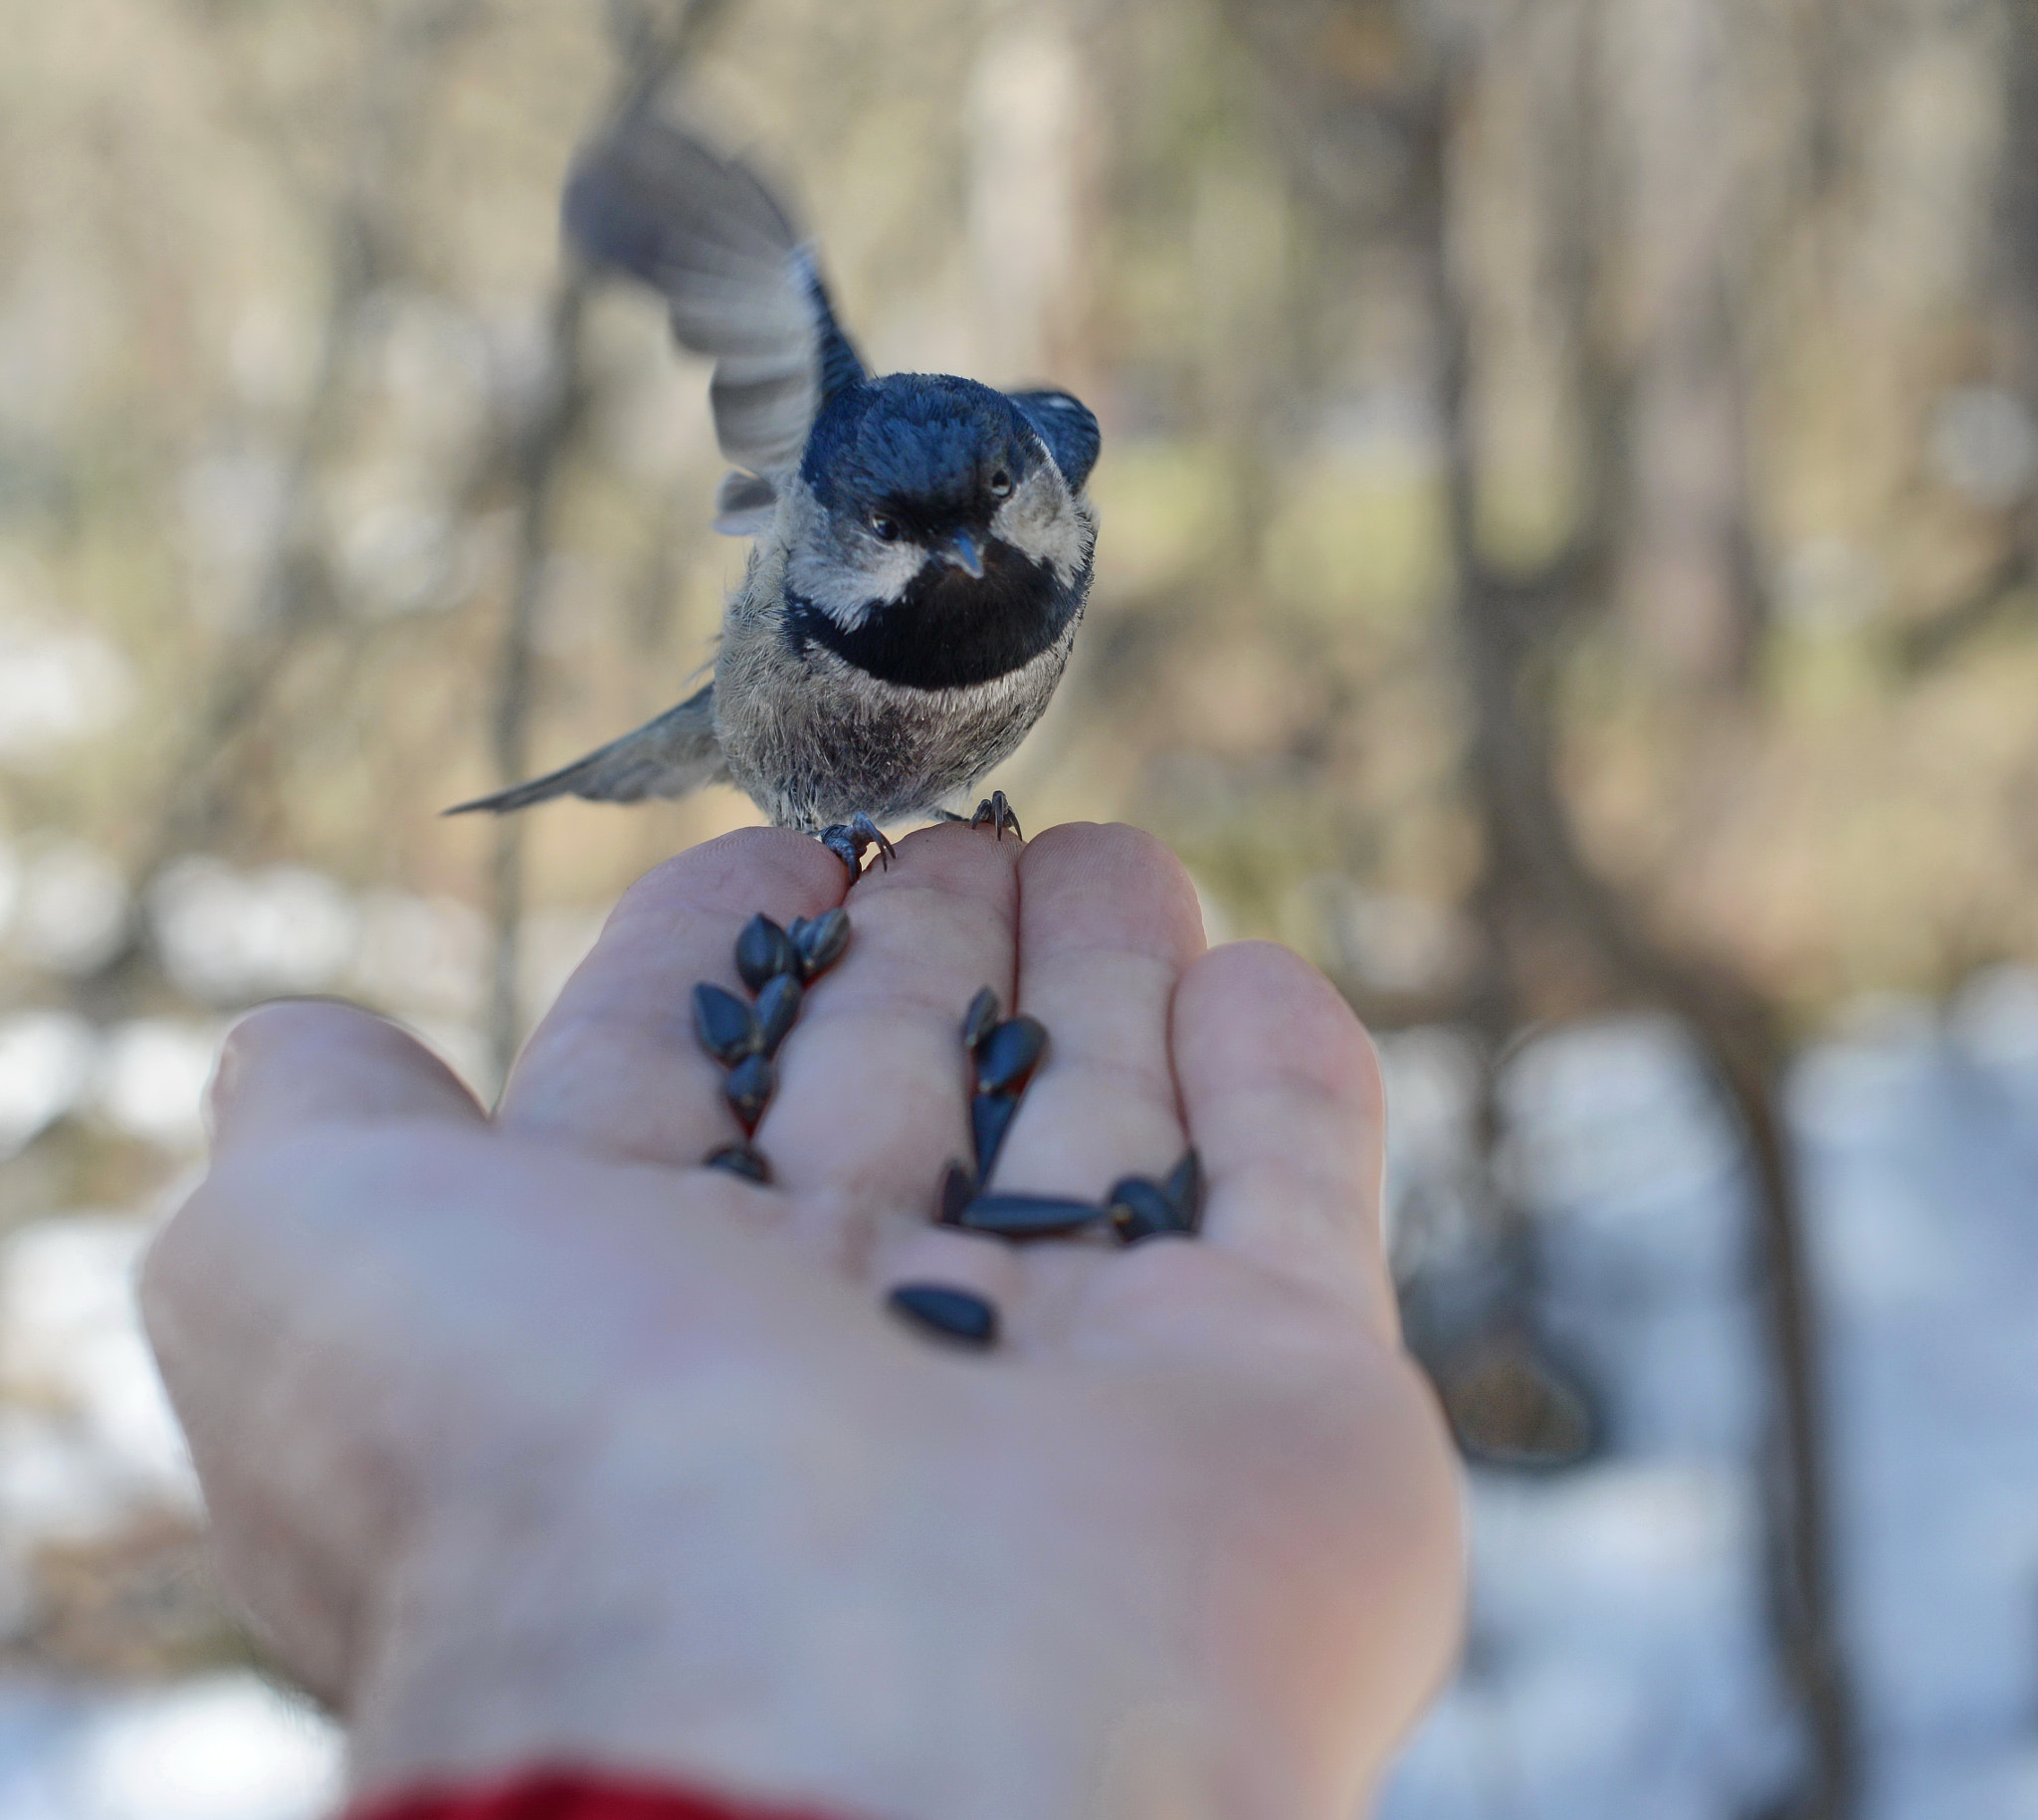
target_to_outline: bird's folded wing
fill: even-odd
[[[649,111],[626,115],[581,152],[566,187],[562,214],[569,238],[592,264],[618,269],[659,290],[669,305],[675,334],[684,346],[716,358],[712,395],[718,441],[728,461],[768,480],[796,467],[817,411],[829,395],[866,377],[861,359],[836,322],[816,262],[784,205],[751,170]]]
[[[1055,388],[1012,392],[1009,397],[1041,437],[1072,492],[1081,492],[1101,450],[1101,433],[1096,416],[1073,395]]]
[[[634,802],[647,797],[678,797],[728,775],[714,723],[713,689],[712,685],[635,730],[549,774],[452,807],[448,815],[480,810],[504,813],[566,794],[597,801]]]

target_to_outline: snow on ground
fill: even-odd
[[[163,1688],[91,1694],[25,1686],[6,1690],[0,1701],[0,1813],[8,1820],[314,1820],[334,1809],[340,1792],[338,1739],[330,1726],[249,1673],[206,1676]]]
[[[1525,1049],[1508,1083],[1517,1186],[1539,1215],[1546,1326],[1606,1402],[1607,1449],[1589,1465],[1543,1479],[1474,1474],[1472,1644],[1462,1674],[1406,1751],[1381,1804],[1381,1820],[1720,1820],[1747,1811],[1793,1762],[1765,1647],[1754,1466],[1763,1439],[1765,1382],[1743,1191],[1727,1128],[1688,1056],[1664,1026],[1629,1022],[1553,1033]],[[1866,1748],[1864,1820],[2034,1820],[2038,1815],[2038,977],[2008,969],[1975,982],[1942,1020],[1927,1007],[1885,1004],[1803,1061],[1790,1094],[1823,1310],[1844,1621]],[[1424,1069],[1410,1098],[1434,1097],[1434,1069]]]
[[[1602,1403],[1606,1445],[1587,1465],[1541,1478],[1482,1472],[1472,1478],[1475,1599],[1467,1663],[1391,1777],[1380,1820],[1728,1820],[1786,1778],[1795,1746],[1767,1660],[1754,1463],[1763,1444],[1766,1385],[1740,1167],[1716,1102],[1671,1029],[1642,1020],[1550,1031],[1522,1048],[1507,1078],[1510,1184],[1537,1217],[1544,1329]],[[1791,1092],[1827,1326],[1844,1610],[1868,1752],[1868,1820],[2034,1820],[2038,1815],[2038,977],[2008,970],[1976,981],[1947,1014],[1885,1004],[1806,1057]],[[129,1281],[142,1221],[71,1214],[21,1228],[0,1248],[0,1625],[21,1605],[21,1566],[36,1537],[90,1534],[134,1508],[190,1508],[192,1485],[130,1312]],[[0,1816],[27,1820],[310,1820],[334,1799],[338,1744],[330,1728],[249,1674],[215,1673],[163,1686],[91,1689],[0,1679]],[[1413,1032],[1388,1045],[1397,1193],[1441,1205],[1462,1162],[1467,1056],[1449,1032]],[[165,1131],[183,1128],[165,1082],[195,1077],[182,1033],[138,1029],[96,1065],[101,1099]],[[68,1033],[21,1028],[8,1041],[67,1053]],[[17,1126],[43,1114],[37,1106],[0,1097]]]
[[[40,1541],[80,1542],[111,1534],[139,1512],[194,1512],[198,1501],[187,1458],[134,1316],[130,1280],[149,1223],[126,1215],[72,1215],[33,1223],[9,1236],[0,1252],[0,1573],[8,1616],[20,1616],[31,1602],[24,1578],[30,1551]],[[0,1815],[7,1820],[312,1820],[330,1809],[337,1793],[338,1739],[330,1726],[250,1673],[212,1673],[159,1687],[84,1688],[16,1676],[0,1681]]]
[[[0,1528],[14,1544],[46,1535],[75,1539],[111,1530],[137,1508],[197,1508],[197,1492],[185,1450],[135,1317],[130,1283],[147,1223],[129,1216],[75,1215],[35,1223],[9,1236],[0,1257]]]

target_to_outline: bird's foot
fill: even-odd
[[[1024,837],[1018,819],[1003,790],[995,790],[990,797],[980,802],[970,819],[970,826],[974,828],[990,826],[1000,841],[1008,828],[1021,841]]]
[[[878,848],[882,864],[887,868],[897,853],[894,845],[867,814],[857,813],[847,824],[836,824],[822,830],[819,837],[823,844],[845,864],[853,879],[861,876],[863,855],[873,844]]]

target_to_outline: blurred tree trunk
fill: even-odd
[[[1996,180],[1997,258],[1991,273],[2000,343],[1996,360],[2005,386],[2024,409],[2026,426],[2038,424],[2038,10],[2025,3],[2005,8],[2003,73],[2005,133]],[[1994,560],[1966,591],[1929,617],[1907,628],[1898,645],[1900,660],[1914,674],[1937,666],[2014,613],[2031,609],[2033,581],[2038,579],[2038,506],[2028,489],[2004,519],[2002,544]]]
[[[1639,656],[1672,683],[1708,691],[1745,681],[1761,628],[1761,595],[1753,559],[1738,368],[1732,350],[1732,256],[1741,164],[1728,45],[1732,9],[1713,0],[1609,0],[1599,34],[1605,47],[1602,93],[1583,117],[1600,121],[1607,143],[1603,156],[1624,174],[1618,242],[1625,250],[1621,336],[1627,342],[1626,516],[1618,528],[1618,603]]]
[[[1721,701],[1743,691],[1764,620],[1754,564],[1737,358],[1732,340],[1731,113],[1716,9],[1705,0],[1583,0],[1564,21],[1568,57],[1548,134],[1569,167],[1539,173],[1540,206],[1551,213],[1548,283],[1579,413],[1581,484],[1571,531],[1545,559],[1526,567],[1496,562],[1482,533],[1478,324],[1495,316],[1478,291],[1476,227],[1459,185],[1477,127],[1481,81],[1493,70],[1520,72],[1523,28],[1556,19],[1524,11],[1453,23],[1385,3],[1357,9],[1380,54],[1362,62],[1329,53],[1352,33],[1354,13],[1301,0],[1279,13],[1235,7],[1239,29],[1263,50],[1295,141],[1324,140],[1360,112],[1394,135],[1407,162],[1398,212],[1384,223],[1344,222],[1347,234],[1389,234],[1426,272],[1459,651],[1470,718],[1467,782],[1482,828],[1484,863],[1472,908],[1491,945],[1472,1011],[1490,1032],[1535,1014],[1553,970],[1594,980],[1599,1003],[1655,1003],[1679,1020],[1711,1068],[1742,1137],[1754,1198],[1774,1391],[1775,1450],[1764,1480],[1777,1652],[1805,1727],[1806,1772],[1780,1811],[1807,1820],[1842,1820],[1854,1807],[1855,1747],[1851,1696],[1837,1641],[1817,1326],[1781,1092],[1790,1056],[1779,1011],[1719,959],[1681,952],[1587,856],[1560,779],[1561,680],[1574,630],[1586,616],[1619,613],[1630,662],[1680,694]]]
[[[570,256],[556,286],[548,318],[544,380],[526,418],[482,465],[482,471],[507,470],[517,531],[515,560],[500,654],[491,743],[500,778],[508,785],[528,776],[532,639],[553,548],[557,487],[585,429],[590,398],[582,366],[585,311],[590,280]],[[727,9],[727,0],[611,0],[608,24],[618,63],[611,113],[652,106],[699,42]],[[520,987],[523,914],[523,822],[514,814],[498,819],[491,870],[494,936],[486,1033],[497,1083],[506,1082],[527,1023]]]
[[[439,76],[451,51],[485,17],[485,0],[436,0],[401,12],[375,35],[356,81],[358,100],[339,192],[316,200],[327,245],[327,298],[317,339],[316,369],[288,463],[273,544],[265,554],[248,630],[223,655],[211,680],[207,702],[162,785],[148,850],[134,864],[143,880],[187,850],[225,844],[237,821],[246,822],[269,756],[247,737],[270,703],[282,672],[303,648],[307,627],[330,614],[345,589],[332,573],[320,533],[317,488],[344,418],[340,403],[361,356],[363,316],[381,288],[410,275],[419,261],[404,211],[404,167],[416,157]],[[357,641],[362,631],[356,620],[346,634]]]
[[[1471,776],[1486,832],[1485,917],[1499,971],[1528,1005],[1550,935],[1580,947],[1609,997],[1657,1003],[1679,1020],[1710,1067],[1740,1128],[1754,1195],[1776,1403],[1774,1452],[1765,1481],[1772,1596],[1779,1654],[1807,1729],[1805,1780],[1780,1811],[1809,1820],[1839,1820],[1854,1809],[1856,1774],[1852,1699],[1838,1640],[1818,1324],[1782,1096],[1790,1055],[1779,1010],[1718,958],[1681,953],[1585,855],[1560,783],[1558,686],[1570,623],[1609,595],[1624,614],[1640,662],[1708,696],[1744,687],[1762,622],[1752,551],[1737,368],[1726,332],[1730,200],[1715,178],[1679,202],[1680,177],[1710,144],[1714,167],[1725,162],[1729,104],[1719,91],[1709,10],[1677,0],[1649,21],[1667,40],[1653,69],[1620,72],[1621,87],[1663,130],[1645,154],[1614,152],[1638,176],[1627,225],[1641,220],[1636,333],[1625,355],[1604,348],[1606,304],[1598,278],[1625,238],[1592,208],[1608,191],[1591,166],[1605,157],[1609,107],[1592,108],[1590,72],[1577,84],[1580,168],[1556,189],[1555,204],[1602,241],[1581,247],[1566,324],[1585,408],[1585,503],[1570,543],[1529,574],[1496,569],[1477,529],[1481,462],[1470,404],[1472,320],[1454,259],[1454,135],[1466,112],[1477,42],[1467,38],[1442,50],[1418,123],[1411,224],[1430,268],[1453,571],[1472,725]],[[1642,9],[1612,0],[1630,26]],[[1588,25],[1580,45],[1604,44]]]
[[[554,544],[555,502],[562,471],[582,430],[590,397],[582,373],[582,341],[588,282],[576,269],[560,278],[548,317],[545,380],[509,456],[516,529],[516,556],[502,640],[492,732],[493,755],[502,781],[514,783],[529,774],[529,730],[533,633]],[[494,932],[487,1036],[496,1084],[506,1083],[523,1034],[520,970],[523,911],[523,820],[515,814],[496,818],[491,871]]]

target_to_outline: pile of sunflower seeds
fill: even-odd
[[[737,937],[733,956],[739,977],[754,997],[750,1003],[710,982],[697,983],[692,997],[696,1032],[704,1049],[727,1071],[722,1084],[723,1097],[745,1132],[743,1140],[716,1148],[703,1161],[761,1184],[770,1182],[769,1165],[750,1140],[776,1087],[775,1055],[801,1010],[806,987],[838,960],[848,944],[850,925],[847,911],[837,907],[812,919],[796,918],[788,929],[760,913],[752,917]]]
[[[961,1025],[962,1044],[973,1068],[971,1126],[976,1165],[973,1171],[951,1160],[940,1187],[934,1223],[1015,1243],[1072,1238],[1108,1230],[1125,1246],[1167,1234],[1192,1236],[1200,1230],[1203,1188],[1199,1157],[1191,1146],[1163,1182],[1135,1174],[1120,1179],[1102,1201],[991,1191],[987,1185],[1000,1145],[1047,1048],[1048,1034],[1041,1022],[1024,1014],[1005,1020],[995,990],[985,985],[972,999]],[[997,1341],[998,1324],[996,1308],[975,1293],[931,1282],[900,1285],[888,1298],[894,1312],[922,1330],[959,1344],[986,1348]]]
[[[1204,1188],[1197,1151],[1188,1148],[1165,1178],[1125,1175],[1100,1201],[991,1191],[989,1181],[999,1149],[1048,1048],[1048,1031],[1037,1019],[1021,1014],[1005,1019],[997,993],[987,985],[974,996],[961,1023],[961,1041],[971,1072],[970,1124],[975,1167],[951,1160],[940,1183],[934,1223],[1014,1244],[1108,1234],[1124,1246],[1167,1235],[1192,1236],[1200,1231]],[[714,1150],[704,1161],[763,1185],[771,1181],[768,1163],[751,1140],[776,1085],[775,1054],[798,1016],[807,986],[841,957],[850,937],[849,915],[838,907],[813,919],[797,918],[785,928],[760,913],[744,926],[735,945],[735,965],[751,1001],[705,981],[694,988],[694,1025],[703,1048],[725,1069],[723,1096],[746,1135]],[[997,1309],[972,1291],[934,1281],[895,1286],[886,1299],[895,1314],[931,1337],[975,1349],[993,1346],[1000,1332]]]

